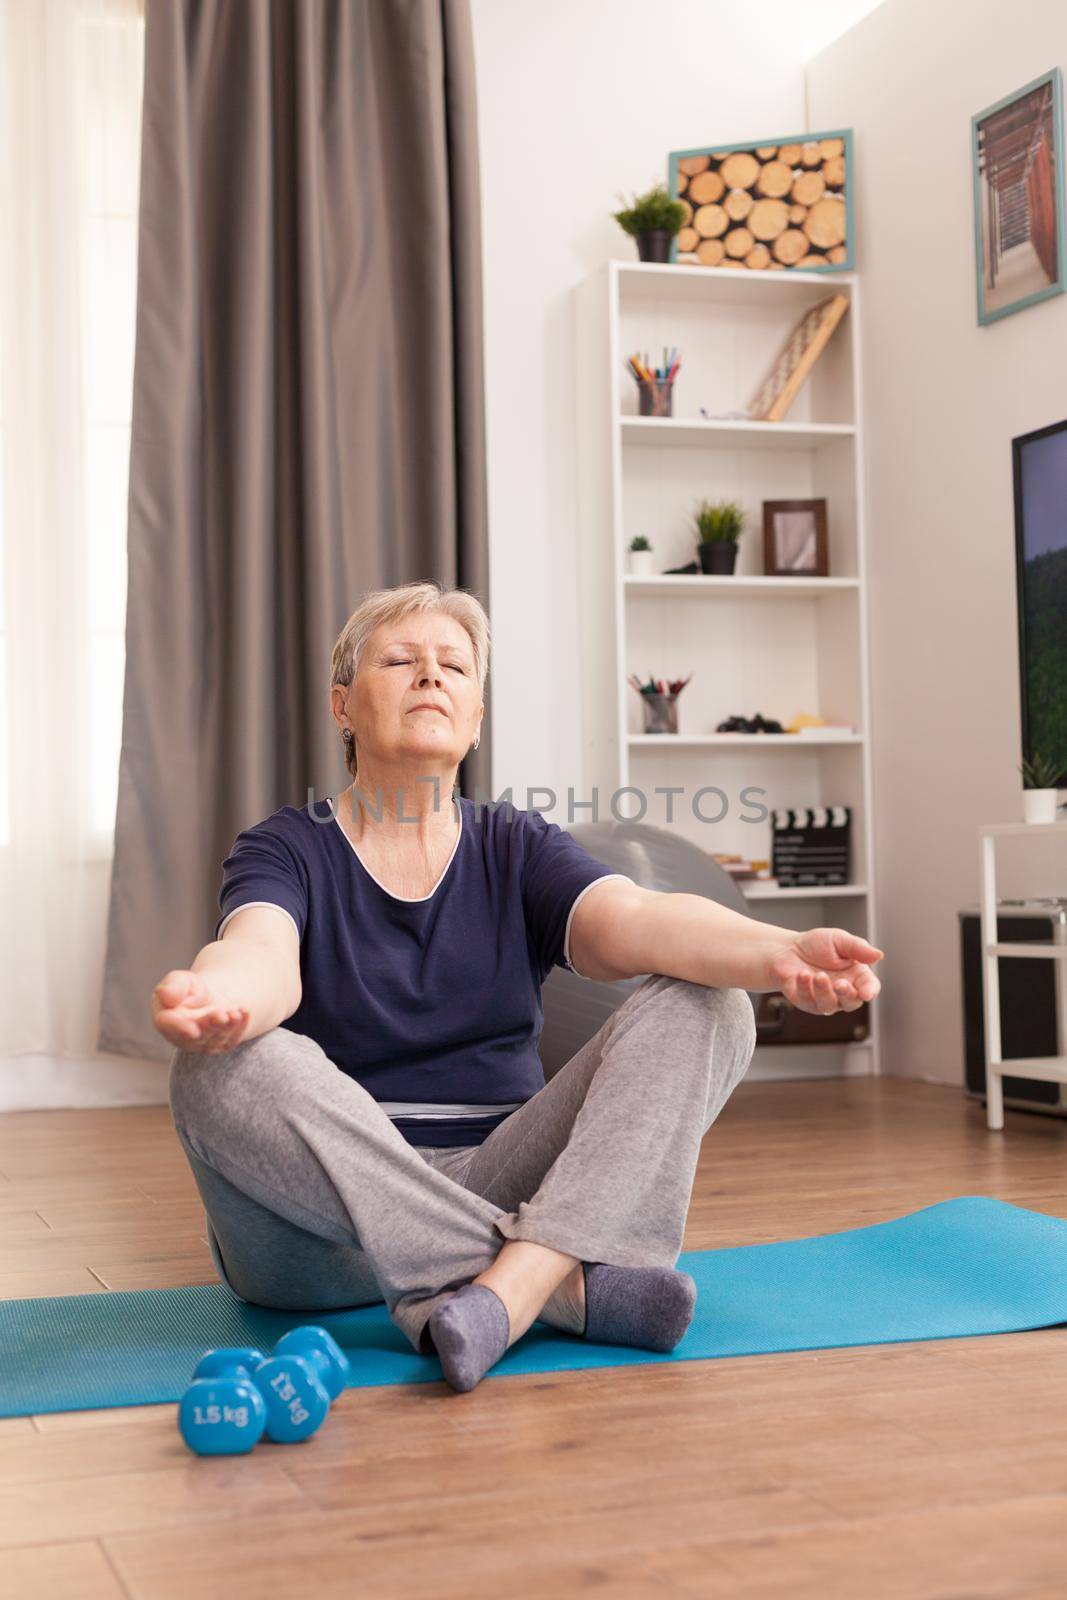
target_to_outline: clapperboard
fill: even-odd
[[[848,884],[850,860],[851,808],[843,806],[793,809],[774,809],[773,816],[772,872],[781,887]]]

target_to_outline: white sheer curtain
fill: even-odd
[[[142,0],[0,0],[0,894],[0,1108],[158,1099],[159,1072],[95,1053],[121,729],[126,578],[126,511],[135,312],[136,250],[144,30]]]

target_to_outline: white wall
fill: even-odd
[[[962,1077],[962,1039],[957,910],[978,898],[978,823],[1021,820],[1020,731],[1010,439],[1067,415],[1067,296],[1059,296],[983,327],[976,322],[970,117],[1063,61],[1067,44],[1061,0],[1022,0],[1008,11],[989,0],[933,5],[916,0],[887,1],[808,64],[808,113],[813,125],[855,129],[857,269],[863,277],[870,526],[874,793],[883,975],[883,1071],[954,1082]],[[1067,854],[1062,840],[998,844],[1004,870],[997,892],[1008,895],[1067,894]]]
[[[579,658],[574,378],[572,287],[607,258],[636,259],[635,243],[610,219],[620,198],[666,177],[670,149],[797,134],[807,127],[802,64],[811,50],[869,8],[874,0],[818,0],[802,9],[785,0],[764,0],[758,9],[705,0],[471,0],[478,88],[483,225],[490,538],[490,603],[493,622],[493,793],[514,784],[516,803],[524,804],[526,787],[548,785],[561,799],[557,811],[535,795],[532,804],[563,823],[567,785],[582,787]]]

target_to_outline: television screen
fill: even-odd
[[[1013,439],[1013,458],[1023,757],[1029,761],[1041,755],[1056,766],[1056,787],[1067,787],[1067,425],[1066,421]]]

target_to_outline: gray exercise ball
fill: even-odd
[[[747,901],[730,875],[708,852],[669,829],[641,822],[611,820],[576,825],[567,831],[597,860],[647,889],[700,894],[744,915],[749,915]],[[596,1032],[646,975],[613,982],[586,979],[562,967],[554,967],[542,987],[544,1026],[540,1041],[540,1053],[546,1077],[551,1078]],[[749,993],[755,1010],[759,993]]]

